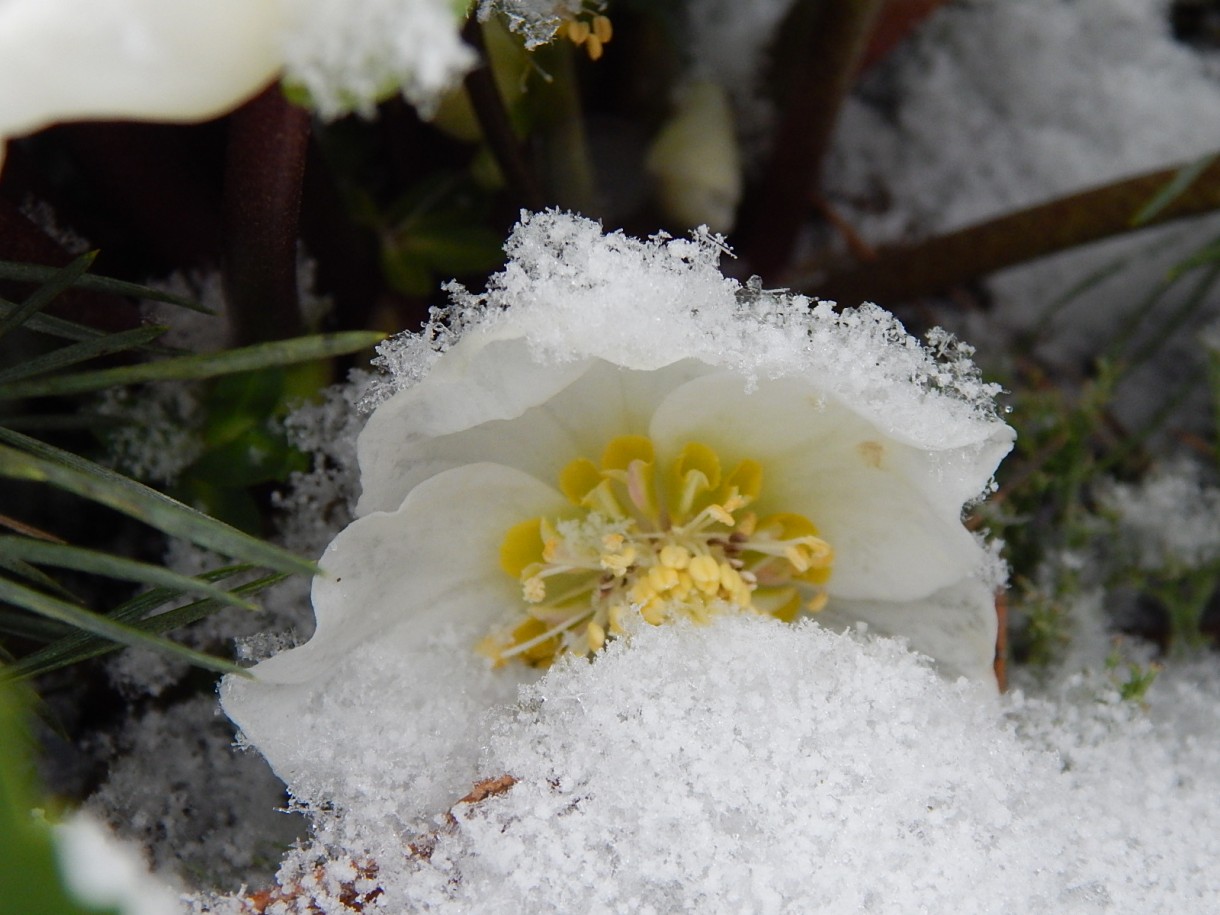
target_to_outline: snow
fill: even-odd
[[[317,843],[287,857],[280,880],[304,895],[319,854],[331,857],[314,880],[335,885],[375,861],[375,873],[364,882],[386,911],[492,912],[635,911],[973,911],[1153,912],[1204,911],[1220,900],[1220,882],[1211,866],[1220,850],[1220,674],[1204,658],[1170,667],[1148,692],[1146,706],[1118,699],[1113,674],[1074,675],[1037,697],[1017,691],[999,700],[938,677],[900,642],[751,617],[722,617],[710,626],[649,628],[594,659],[563,662],[477,724],[483,751],[476,767],[436,758],[428,764],[462,793],[479,780],[511,775],[517,782],[480,802],[457,804],[449,821],[438,814],[423,833],[386,828],[389,780],[352,799],[336,818],[321,815]],[[417,712],[404,716],[396,747],[428,738]],[[384,766],[408,778],[421,756],[385,754]],[[207,903],[214,912],[237,904],[231,899]],[[342,910],[321,891],[322,911]]]

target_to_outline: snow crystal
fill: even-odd
[[[1220,675],[1213,662],[1191,662],[1165,672],[1148,693],[1146,707],[1122,701],[1104,678],[1073,677],[1059,692],[1036,698],[1017,692],[999,701],[939,678],[900,642],[830,633],[811,622],[790,626],[762,617],[728,616],[703,627],[644,627],[629,647],[618,641],[592,661],[566,659],[477,727],[468,751],[484,746],[481,762],[428,759],[424,748],[436,727],[469,727],[472,721],[404,709],[401,733],[361,734],[354,762],[381,755],[382,776],[362,782],[363,798],[349,796],[339,820],[321,817],[317,843],[289,855],[280,874],[282,890],[338,914],[343,892],[373,893],[385,911],[499,912],[628,911],[978,911],[1203,911],[1220,899],[1213,863],[1220,850]],[[421,833],[403,835],[387,812],[418,765],[458,781],[483,776],[484,799],[456,805]]]
[[[285,6],[286,23],[283,49],[287,82],[301,85],[310,94],[311,106],[327,120],[353,111],[372,117],[377,102],[397,90],[426,114],[436,103],[441,93],[455,85],[476,62],[475,54],[459,37],[460,20],[464,5],[445,0],[293,0]]]
[[[158,873],[175,873],[199,886],[227,886],[261,878],[267,859],[274,860],[296,837],[304,823],[279,811],[285,801],[283,787],[259,757],[233,753],[233,727],[220,714],[213,696],[199,696],[165,711],[151,711],[130,721],[119,738],[117,760],[111,762],[105,780],[88,801],[88,808],[127,839],[141,842],[149,850]]]
[[[489,279],[486,293],[474,294],[452,283],[453,313],[462,328],[478,326],[494,334],[502,321],[523,334],[543,361],[564,361],[593,356],[647,370],[672,363],[676,354],[733,369],[749,379],[801,376],[829,393],[840,394],[887,433],[920,446],[976,439],[981,424],[993,424],[996,386],[984,383],[968,357],[970,351],[939,331],[926,349],[890,314],[870,304],[836,313],[832,305],[724,277],[718,265],[727,251],[722,239],[705,231],[685,240],[659,235],[643,242],[618,232],[605,233],[597,222],[556,211],[525,214],[505,245],[508,261],[503,271]]]
[[[1220,117],[1220,85],[1213,56],[1172,39],[1164,0],[982,0],[947,5],[870,77],[844,108],[825,182],[845,215],[872,245],[930,236],[1136,173],[1192,160],[1215,151]],[[1171,324],[1175,309],[1187,303],[1189,290],[1180,289],[1152,304],[1147,299],[1175,264],[1215,235],[1217,222],[1212,219],[1132,234],[1003,271],[987,282],[997,299],[992,315],[1000,326],[1039,333],[1038,357],[1070,375],[1123,333],[1153,339]],[[1164,357],[1129,374],[1114,414],[1130,428],[1142,428],[1199,362],[1187,328],[1163,345]],[[1187,422],[1201,414],[1201,396],[1178,411]]]
[[[600,10],[605,4],[599,0],[588,3],[583,0],[482,0],[478,14],[481,21],[496,13],[501,14],[511,30],[523,36],[527,48],[533,48],[551,41],[564,21],[577,18],[591,8]]]
[[[1139,566],[1147,570],[1188,570],[1213,562],[1220,557],[1220,489],[1203,483],[1199,466],[1191,462],[1181,461],[1156,469],[1137,484],[1116,484],[1100,494],[1102,507],[1116,514],[1121,531],[1127,540]]]

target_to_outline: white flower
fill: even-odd
[[[316,111],[328,118],[353,110],[369,114],[378,100],[397,89],[425,111],[473,65],[477,58],[458,36],[465,5],[443,0],[0,0],[0,140],[32,132],[63,120],[127,118],[172,122],[206,120],[234,109],[283,74],[289,82],[305,88]]]
[[[283,64],[278,48],[279,0],[0,0],[0,136],[9,137],[35,131],[58,121],[87,118],[131,118],[170,121],[203,120],[230,110],[271,82]]]
[[[373,740],[371,755],[392,755],[413,814],[461,787],[462,755],[477,756],[477,718],[487,702],[506,701],[529,672],[514,662],[492,671],[474,652],[544,661],[561,646],[583,653],[634,625],[748,609],[785,618],[804,608],[835,628],[866,621],[874,630],[903,636],[950,672],[990,683],[996,624],[990,555],[961,523],[962,506],[985,490],[1013,435],[990,408],[993,394],[960,359],[936,359],[873,305],[838,314],[828,305],[740,286],[718,271],[715,239],[634,241],[572,216],[549,213],[526,218],[509,241],[510,263],[483,297],[456,291],[463,332],[422,378],[378,407],[358,441],[363,489],[356,520],[327,548],[313,594],[318,629],[309,643],[259,664],[253,682],[228,678],[221,693],[225,709],[299,795],[353,804],[385,759],[353,761],[354,744]]]

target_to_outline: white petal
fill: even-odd
[[[905,638],[913,649],[934,659],[940,671],[949,677],[964,676],[972,681],[995,686],[994,661],[998,623],[995,605],[995,596],[991,588],[977,579],[967,578],[920,600],[901,603],[866,601],[832,600],[827,608],[812,618],[831,629],[851,629],[857,621],[867,623],[871,632]]]
[[[363,490],[357,513],[394,509],[416,483],[446,469],[477,461],[492,461],[522,470],[552,485],[562,467],[580,455],[597,460],[609,438],[629,432],[646,434],[649,417],[660,399],[676,386],[709,369],[690,359],[650,373],[625,369],[597,359],[554,365],[537,364],[525,340],[508,338],[465,348],[460,344],[444,356],[427,378],[378,407],[359,439],[359,449]]]
[[[279,0],[1,0],[0,5],[0,136],[21,135],[58,121],[74,119],[134,118],[173,121],[209,119],[233,108],[268,84],[282,66],[278,48]]]
[[[832,595],[851,599],[900,600],[922,598],[975,571],[983,560],[983,551],[960,522],[963,493],[976,494],[993,472],[992,455],[974,447],[937,452],[918,449],[892,440],[834,399],[821,396],[805,382],[792,380],[764,381],[748,394],[740,378],[725,372],[696,379],[672,392],[655,413],[652,430],[659,447],[674,450],[693,439],[716,447],[726,464],[751,457],[764,464],[763,493],[758,510],[793,512],[807,516],[837,551],[829,589]]]
[[[566,502],[559,492],[516,470],[492,464],[475,464],[442,473],[415,488],[395,513],[376,513],[357,520],[336,538],[320,561],[326,574],[315,579],[312,599],[318,623],[314,637],[304,645],[272,657],[253,668],[254,680],[226,677],[221,690],[223,708],[291,786],[309,774],[309,760],[330,738],[325,721],[315,723],[314,733],[302,733],[303,723],[354,670],[359,676],[378,677],[378,672],[358,669],[373,654],[408,657],[441,630],[457,626],[470,635],[465,649],[472,657],[478,637],[520,599],[519,585],[500,569],[498,554],[503,535],[512,525],[531,517],[559,511]],[[393,684],[394,695],[368,698],[370,707],[423,707],[436,689],[461,689],[461,684],[421,677],[406,664],[403,669],[379,672]],[[392,727],[392,722],[372,721],[369,726]]]

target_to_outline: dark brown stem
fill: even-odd
[[[223,244],[225,283],[234,345],[241,345],[289,337],[302,333],[297,284],[297,247],[302,189],[310,128],[308,112],[288,102],[274,85],[231,115],[223,197],[225,236]]]
[[[780,30],[786,45],[777,49],[779,60],[791,61],[781,104],[782,118],[774,137],[771,160],[759,187],[747,196],[748,206],[743,210],[737,248],[755,273],[774,277],[789,263],[799,232],[811,213],[811,201],[820,190],[822,166],[844,98],[853,85],[878,14],[886,0],[800,0]]]
[[[494,79],[482,34],[481,25],[472,14],[463,30],[463,37],[479,54],[484,63],[466,75],[464,85],[486,141],[509,187],[515,191],[522,204],[534,211],[545,208],[546,201],[539,182],[528,162],[524,150],[515,133],[505,104]]]
[[[849,305],[864,300],[890,305],[950,289],[993,272],[1094,241],[1150,226],[1220,209],[1220,157],[1201,172],[1189,188],[1140,225],[1135,226],[1135,216],[1184,169],[1193,163],[1148,173],[1063,197],[910,245],[880,249],[875,260],[828,273],[824,279],[808,285],[806,292]]]

